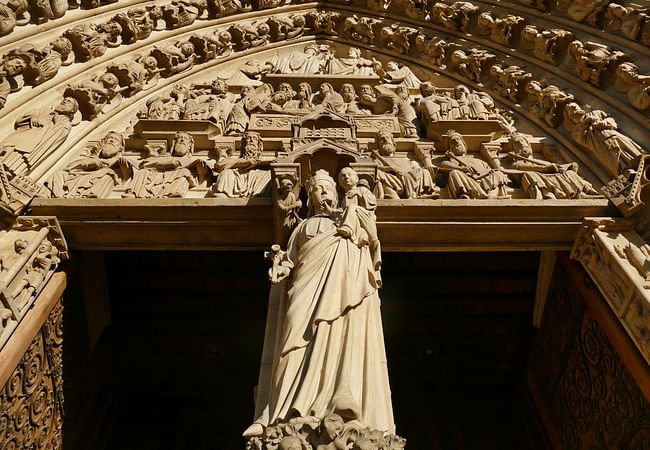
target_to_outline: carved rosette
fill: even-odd
[[[587,219],[585,221],[572,250],[571,257],[581,262],[594,281],[612,309],[645,359],[650,363],[650,288],[650,246],[634,231],[632,222],[625,219],[599,218]]]
[[[62,382],[62,348],[63,307],[60,300],[51,312],[47,321],[34,339],[6,384],[0,394],[0,442],[4,443],[4,448],[27,449],[50,449],[57,450],[62,448],[63,399]]]

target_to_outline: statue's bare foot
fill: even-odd
[[[248,438],[250,438],[262,435],[264,431],[264,427],[260,424],[256,422],[255,422],[246,429],[243,433],[243,437]]]

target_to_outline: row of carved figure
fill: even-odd
[[[139,118],[157,120],[211,120],[226,135],[239,134],[247,130],[252,115],[257,113],[299,115],[325,110],[347,115],[389,115],[397,117],[403,137],[418,137],[421,128],[425,133],[429,123],[444,120],[481,120],[494,119],[506,123],[506,119],[488,94],[474,91],[463,85],[459,85],[452,89],[436,90],[435,86],[429,82],[419,84],[423,96],[413,99],[407,86],[399,85],[393,90],[377,88],[369,84],[360,85],[358,94],[352,83],[342,83],[338,93],[330,82],[320,83],[318,91],[313,92],[309,81],[301,82],[295,87],[288,83],[280,83],[275,90],[268,82],[256,88],[252,86],[242,86],[239,98],[231,98],[226,81],[216,80],[209,85],[178,85],[168,93],[150,99],[139,114]],[[420,117],[424,124],[420,128]]]
[[[131,39],[142,39],[136,35],[154,30],[175,29],[192,24],[195,20],[212,19],[254,9],[263,10],[291,2],[283,0],[268,0],[255,3],[235,0],[220,2],[213,0],[173,0],[169,3],[143,8],[134,8],[118,14],[118,19],[126,44]],[[620,34],[630,39],[650,46],[650,9],[631,4],[627,6],[605,0],[519,0],[520,3],[546,12],[553,8],[576,22],[585,23],[599,29]],[[479,25],[484,28],[506,28],[518,22],[508,16],[504,19],[495,19],[480,12],[480,8],[470,2],[456,2],[449,4],[441,2],[423,3],[412,0],[369,0],[362,5],[374,11],[385,12],[391,9],[404,12],[410,17],[438,23],[450,30],[469,32],[473,16],[480,14]],[[39,23],[62,17],[68,9],[74,9],[80,6],[89,9],[116,2],[118,0],[12,0],[0,5],[0,35],[9,34],[15,27],[31,23]],[[358,1],[346,2],[354,4]]]
[[[597,42],[576,40],[570,31],[557,28],[543,29],[531,24],[526,25],[526,19],[520,16],[508,15],[496,18],[491,12],[483,12],[478,17],[476,31],[480,34],[487,34],[495,42],[511,47],[520,47],[542,61],[556,66],[563,63],[582,80],[604,89],[615,83],[616,89],[625,93],[632,106],[642,111],[650,108],[650,76],[643,75],[635,64],[628,61],[625,53]],[[352,39],[367,44],[378,43],[386,48],[408,54],[413,44],[419,57],[442,69],[449,66],[468,79],[480,83],[488,77],[490,67],[498,62],[496,55],[484,49],[477,47],[467,49],[452,40],[445,40],[436,36],[430,37],[419,32],[414,28],[397,25],[383,26],[377,40],[374,33],[383,22],[373,18],[354,16],[346,18],[344,28]],[[470,23],[469,16],[463,15],[469,11],[478,11],[478,7],[461,6],[455,10],[459,17],[467,18],[461,26],[454,23],[448,27],[455,31],[459,30],[468,32]],[[458,2],[448,8],[468,2]]]
[[[174,44],[154,48],[149,53],[112,68],[115,76],[109,80],[110,90],[123,90],[132,95],[160,75],[167,77],[189,69],[194,66],[228,54],[234,49],[239,51],[308,34],[343,34],[358,42],[380,45],[385,48],[407,55],[414,47],[416,55],[442,69],[449,65],[461,75],[472,81],[483,82],[494,64],[498,62],[495,54],[480,48],[465,48],[457,43],[419,33],[415,28],[402,26],[396,23],[384,26],[378,19],[353,15],[342,22],[340,12],[310,12],[276,16],[263,21],[238,24],[206,34],[198,34]],[[533,25],[526,25],[523,17],[508,15],[500,19],[485,11],[479,17],[477,31],[487,33],[497,42],[511,47],[518,45],[546,63],[558,65],[563,61],[581,79],[602,88],[608,88],[614,80],[616,89],[625,93],[632,106],[642,111],[650,108],[650,77],[642,74],[636,65],[628,61],[624,53],[595,42],[574,40],[571,32],[559,28],[541,29]],[[97,24],[75,26],[46,45],[28,45],[6,52],[0,61],[0,106],[4,105],[9,93],[19,91],[25,84],[35,86],[54,77],[62,66],[78,61],[82,62],[104,55],[108,48],[131,43],[147,37],[162,24],[157,24],[158,16],[167,17],[164,7],[151,7],[118,14],[108,21]]]
[[[640,42],[646,46],[650,45],[650,9],[632,4],[627,6],[605,0],[519,0],[519,3],[544,11],[554,10],[577,22],[584,23],[604,31],[620,34],[631,40]],[[481,7],[471,2],[459,1],[451,3],[437,2],[422,2],[414,0],[368,0],[367,5],[370,9],[382,13],[391,10],[404,13],[412,18],[436,23],[451,31],[458,31],[469,33],[475,23],[486,33],[493,31],[500,37],[509,33],[509,28],[521,23],[523,18],[512,15],[506,15],[497,19],[488,11],[481,11]],[[360,4],[361,0],[352,0],[351,4]]]
[[[67,168],[55,173],[48,184],[54,197],[84,197],[101,198],[110,196],[114,190],[121,192],[122,197],[152,198],[185,197],[190,189],[197,188],[205,195],[221,198],[235,198],[270,195],[272,187],[270,166],[275,156],[263,156],[263,140],[257,132],[247,132],[242,136],[239,156],[218,149],[216,159],[194,156],[194,138],[186,132],[178,132],[169,149],[165,144],[148,146],[142,157],[124,155],[124,136],[111,132],[90,149],[90,153],[70,163]],[[378,132],[374,146],[367,155],[374,160],[378,168],[375,192],[378,198],[438,198],[440,191],[438,183],[447,185],[449,197],[466,199],[510,198],[514,187],[519,187],[532,199],[566,199],[590,197],[598,194],[588,181],[578,175],[577,163],[558,164],[535,157],[529,140],[523,135],[515,134],[510,138],[509,153],[493,157],[489,163],[473,154],[468,154],[466,142],[460,133],[449,132],[447,153],[418,149],[414,158],[397,151],[396,143],[390,132]],[[286,214],[299,207],[293,197],[287,198],[293,187],[280,183],[279,188]]]
[[[398,85],[386,84],[379,86],[362,85],[357,93],[353,85],[344,82],[337,93],[330,82],[322,83],[315,94],[309,83],[303,82],[295,86],[282,82],[275,91],[268,83],[258,87],[244,86],[238,98],[230,94],[226,82],[218,80],[206,85],[178,85],[166,94],[151,97],[137,115],[142,119],[167,120],[209,120],[218,126],[222,134],[239,134],[247,130],[251,115],[257,113],[276,113],[299,115],[320,110],[328,110],[351,115],[373,114],[395,116],[398,120],[403,137],[425,136],[430,127],[440,121],[457,120],[497,120],[505,129],[513,129],[508,113],[498,109],[489,95],[460,85],[453,89],[438,89],[430,82],[416,83],[422,95],[412,96],[407,86],[416,78],[408,68],[388,63],[384,78],[403,83]],[[497,77],[492,89],[504,96],[520,98],[520,92],[526,91],[530,100],[529,112],[551,127],[562,125],[571,137],[598,159],[612,175],[635,167],[635,162],[644,149],[620,132],[615,121],[602,111],[580,106],[573,96],[552,85],[544,85],[524,72],[494,65],[491,72]],[[53,108],[19,117],[15,124],[16,130],[0,140],[0,158],[12,173],[24,175],[46,161],[66,139],[82,113],[88,118],[115,106],[120,97],[105,89],[106,83],[116,76],[107,70],[99,79],[68,88],[62,101]],[[350,58],[335,60],[337,66],[350,69],[351,73],[366,66],[352,64]],[[356,56],[358,49],[350,52]]]

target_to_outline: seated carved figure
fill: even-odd
[[[393,199],[406,198],[435,198],[438,194],[438,189],[432,176],[435,171],[430,159],[423,161],[425,168],[417,162],[406,157],[395,156],[396,147],[391,133],[384,131],[378,133],[376,137],[376,150],[372,151],[372,156],[378,164],[377,183],[375,188],[377,197]]]
[[[64,169],[55,173],[50,183],[50,188],[54,197],[63,198],[107,198],[115,186],[128,178],[132,169],[129,162],[121,156],[124,146],[124,139],[119,133],[110,132],[93,148],[88,156],[75,160]]]
[[[128,198],[183,198],[189,190],[203,181],[207,177],[208,167],[202,160],[195,159],[191,157],[194,147],[194,141],[191,135],[183,132],[177,132],[171,150],[171,155],[164,149],[159,150],[151,149],[151,155],[142,161],[138,169],[134,170],[133,178],[123,197]],[[192,173],[192,169],[196,170],[198,177]]]
[[[510,198],[509,178],[503,171],[491,168],[486,162],[472,156],[467,155],[467,147],[462,135],[452,130],[449,134],[449,149],[447,153],[447,159],[441,164],[441,170],[448,171],[448,185],[450,198],[461,199]]]
[[[519,134],[512,134],[510,141],[512,151],[510,155],[514,160],[512,167],[516,172],[512,175],[519,175],[521,179],[521,186],[531,199],[568,199],[589,197],[598,195],[598,193],[589,182],[585,180],[577,173],[578,169],[577,163],[561,164],[554,163],[534,157],[532,148],[527,138]]]
[[[266,162],[260,161],[263,150],[263,142],[259,133],[249,131],[243,134],[241,140],[241,157],[233,158],[223,154],[219,155],[215,168],[219,173],[217,180],[212,189],[212,195],[218,198],[241,198],[257,196],[268,196],[270,192],[271,173]]]

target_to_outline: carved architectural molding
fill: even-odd
[[[62,359],[63,343],[63,306],[60,299],[51,311],[46,321],[35,337],[0,393],[1,404],[0,411],[0,441],[9,448],[42,448],[61,449],[63,444],[62,440],[63,408],[63,363]]]
[[[2,276],[2,284],[0,288],[1,314],[0,335],[0,350],[10,338],[13,331],[27,314],[35,299],[46,284],[56,269],[59,262],[68,258],[67,246],[55,217],[47,217],[26,216],[19,217],[11,229],[2,231],[0,239],[0,260]]]
[[[635,232],[633,222],[625,219],[601,218],[587,218],[572,250],[571,257],[581,262],[596,284],[614,312],[619,319],[645,359],[650,362],[650,279],[650,248],[644,239]]]

